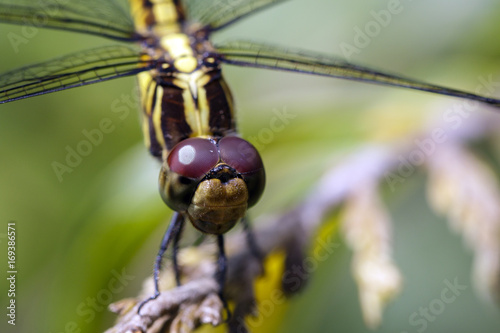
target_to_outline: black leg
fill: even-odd
[[[159,275],[161,268],[162,257],[167,249],[170,242],[172,238],[176,238],[182,229],[184,222],[184,218],[181,213],[176,212],[173,216],[170,224],[168,228],[163,237],[154,265],[153,275],[155,291],[154,295],[145,300],[139,305],[138,310],[139,315],[142,307],[148,302],[158,297],[160,293],[159,290]]]
[[[261,265],[263,265],[263,261],[264,257],[256,241],[256,238],[254,233],[248,220],[245,216],[242,220],[243,227],[245,232],[247,244],[252,255],[258,260]],[[263,272],[263,266],[262,268],[262,274]]]
[[[179,230],[175,233],[173,241],[173,257],[172,257],[174,273],[175,273],[175,278],[177,286],[181,286],[180,279],[180,271],[178,263],[178,261],[179,241],[183,230],[184,224],[185,223],[181,223]]]
[[[224,244],[224,240],[223,235],[217,235],[218,245],[219,249],[218,268],[216,277],[219,285],[219,296],[223,304],[227,314],[227,320],[230,320],[231,314],[227,302],[224,296],[224,288],[227,272],[227,258],[225,254]]]

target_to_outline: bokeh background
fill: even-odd
[[[106,308],[107,303],[136,295],[144,279],[150,275],[156,251],[171,214],[157,193],[158,166],[143,148],[137,106],[125,103],[123,97],[136,97],[134,77],[117,80],[7,104],[0,107],[0,244],[2,268],[5,272],[7,222],[14,220],[17,226],[17,325],[13,328],[3,319],[0,324],[1,332],[100,332],[111,325],[115,317]],[[407,131],[420,126],[443,98],[421,93],[302,75],[241,68],[227,67],[225,73],[237,103],[239,126],[243,136],[260,145],[268,177],[267,189],[261,201],[249,214],[253,217],[283,210],[300,200],[323,171],[360,144],[390,139],[391,133]],[[500,45],[498,41],[500,2],[493,0],[400,0],[402,10],[364,47],[350,57],[351,61],[444,85],[473,90],[478,85],[477,76],[500,75]],[[380,332],[417,332],[418,327],[410,324],[409,316],[440,296],[445,280],[456,279],[468,288],[432,322],[428,323],[425,332],[496,332],[500,326],[500,310],[476,296],[470,277],[471,254],[464,246],[460,237],[450,232],[444,219],[435,215],[428,207],[425,197],[425,175],[417,172],[395,191],[384,196],[394,222],[394,256],[405,278],[403,292],[386,310]],[[349,0],[293,0],[255,15],[214,36],[215,40],[243,39],[269,42],[342,56],[341,43],[354,45],[355,27],[362,29],[374,19],[370,12],[386,9],[391,1]],[[363,323],[355,284],[350,274],[350,254],[340,238],[340,247],[314,271],[308,288],[285,304],[266,315],[266,323],[254,332],[368,332]],[[15,51],[9,40],[8,33],[21,34],[21,26],[0,25],[1,72],[75,51],[114,43],[100,38],[61,31],[39,30]],[[74,148],[85,138],[82,131],[95,129],[107,117],[114,126],[82,161],[59,181],[52,167],[54,161],[64,163],[67,146]],[[259,131],[268,126],[277,109],[297,116],[270,140],[259,142]],[[2,310],[6,305],[6,279],[1,279]],[[117,274],[122,274],[123,280],[115,284]]]

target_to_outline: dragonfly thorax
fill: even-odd
[[[190,39],[186,34],[180,33],[173,34],[169,34],[160,38],[160,43],[159,43],[161,47],[172,60],[172,64],[175,70],[181,73],[191,73],[195,71],[198,67],[198,58],[190,43]]]

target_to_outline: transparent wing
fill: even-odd
[[[33,0],[0,0],[0,22],[10,23],[29,26],[51,28],[86,33],[101,36],[118,40],[134,40],[135,38],[133,23],[128,12],[125,10],[113,0],[101,1],[103,0],[43,0],[39,1]]]
[[[208,27],[211,31],[219,30],[233,23],[242,18],[265,8],[269,6],[283,2],[288,0],[218,0],[214,1],[200,0],[185,0],[189,18],[200,23],[204,26]]]
[[[141,54],[137,48],[119,45],[102,47],[77,53],[7,72],[0,75],[0,104],[34,96],[81,86],[126,76],[134,75],[140,72],[151,69],[154,65],[154,61],[147,56]]]
[[[341,60],[335,59],[324,55],[301,51],[283,49],[268,45],[257,44],[249,42],[233,42],[231,43],[217,45],[216,50],[221,61],[228,64],[243,66],[281,70],[325,76],[367,82],[390,86],[402,87],[439,94],[469,99],[478,101],[500,107],[500,100],[470,93],[454,89],[426,83],[396,75],[376,71],[365,67],[354,65]]]

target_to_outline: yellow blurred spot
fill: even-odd
[[[257,332],[261,333],[270,332],[276,332],[281,325],[285,317],[286,312],[288,308],[288,302],[281,288],[281,280],[283,275],[285,256],[284,252],[280,251],[272,254],[265,259],[265,275],[257,279],[254,286],[256,294],[257,306],[256,316],[247,318],[246,323],[250,332]]]

